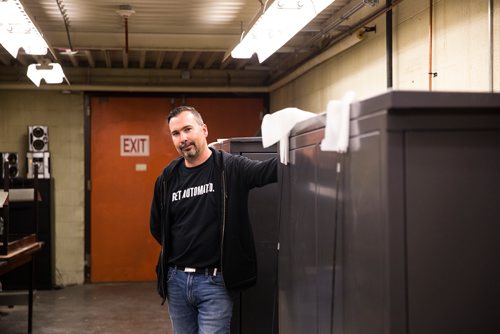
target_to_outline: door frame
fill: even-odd
[[[84,185],[85,193],[84,200],[85,204],[84,215],[84,283],[91,283],[91,272],[92,268],[91,261],[91,166],[91,98],[96,97],[106,98],[111,97],[137,97],[141,98],[156,97],[170,98],[173,105],[179,100],[183,105],[188,98],[258,98],[262,98],[264,107],[263,115],[269,113],[270,100],[269,93],[142,93],[108,92],[84,92],[84,170],[85,178]]]

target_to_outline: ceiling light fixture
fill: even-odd
[[[31,20],[19,0],[0,0],[0,43],[15,59],[21,46],[27,54],[36,55],[43,55],[47,54],[48,46],[44,39]]]
[[[297,33],[302,29],[324,9],[334,2],[334,0],[275,0],[263,13],[257,20],[247,33],[243,35],[239,44],[232,50],[231,55],[234,58],[242,58],[246,59],[251,58],[254,53],[257,53],[260,64],[280,48]]]
[[[27,75],[32,82],[38,87],[39,87],[42,79],[44,79],[47,84],[58,84],[62,83],[65,78],[65,75],[60,64],[56,63],[50,63],[50,60],[44,59],[38,64],[32,64],[28,66]]]

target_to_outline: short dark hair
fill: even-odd
[[[203,125],[205,123],[204,122],[201,115],[194,107],[188,106],[178,106],[170,111],[168,116],[167,119],[168,123],[170,122],[171,118],[178,116],[181,112],[187,111],[193,114],[196,120],[199,124],[199,125]]]

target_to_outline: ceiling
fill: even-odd
[[[44,57],[60,63],[64,69],[67,79],[64,85],[76,85],[89,88],[108,89],[119,87],[141,87],[152,90],[161,87],[262,87],[269,86],[330,45],[343,34],[352,30],[356,23],[348,20],[351,15],[366,6],[377,8],[378,0],[337,0],[319,15],[287,44],[261,64],[255,55],[250,59],[233,59],[229,52],[239,41],[242,31],[249,28],[252,22],[262,10],[262,0],[22,0],[24,7],[49,44],[50,52]],[[39,56],[26,55],[21,48],[16,60],[0,46],[0,84],[31,84],[26,75],[27,66],[40,60]],[[124,12],[119,9],[133,10]],[[131,14],[127,19],[125,14]]]

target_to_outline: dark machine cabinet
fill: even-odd
[[[258,278],[255,286],[235,295],[231,330],[231,334],[278,333],[277,304],[276,286],[277,282],[277,251],[278,229],[278,195],[277,184],[270,184],[263,187],[252,189],[249,194],[248,204],[250,219],[252,224],[257,256]],[[246,137],[242,138],[233,138],[222,141],[216,146],[227,152],[242,155],[255,160],[266,160],[277,155],[276,146],[263,149],[261,137]]]
[[[500,94],[393,91],[353,104],[351,110],[349,152],[341,155],[331,152],[321,152],[318,146],[323,137],[325,115],[320,115],[297,125],[292,131],[290,141],[290,164],[282,167],[280,184],[282,200],[280,228],[279,277],[280,333],[369,333],[376,334],[427,333],[500,333],[500,268],[498,257],[500,248]]]
[[[498,259],[500,245],[500,94],[427,92],[400,92],[394,91],[354,104],[351,113],[351,135],[346,178],[343,264],[344,268],[342,309],[343,330],[348,333],[500,333],[500,269]]]
[[[38,235],[38,240],[44,243],[41,250],[35,257],[35,289],[51,289],[53,285],[54,262],[53,249],[53,202],[52,198],[53,190],[53,179],[38,179],[38,186],[41,197],[39,204]],[[35,211],[32,202],[11,202],[9,206],[10,216],[10,233],[14,235],[27,235],[35,232],[33,229],[33,223]],[[3,289],[8,290],[24,288],[29,284],[28,280],[29,276],[28,274],[29,266],[24,266],[2,276],[2,283]],[[33,188],[34,179],[23,179],[20,178],[11,180],[10,189],[26,188]]]
[[[338,235],[339,197],[339,174],[341,166],[341,156],[333,152],[322,152],[319,145],[324,137],[325,116],[321,115],[296,125],[290,136],[288,165],[279,165],[279,181],[281,201],[279,238],[280,242],[279,259],[279,323],[280,333],[332,333],[333,305],[335,272],[334,267],[339,245]]]

